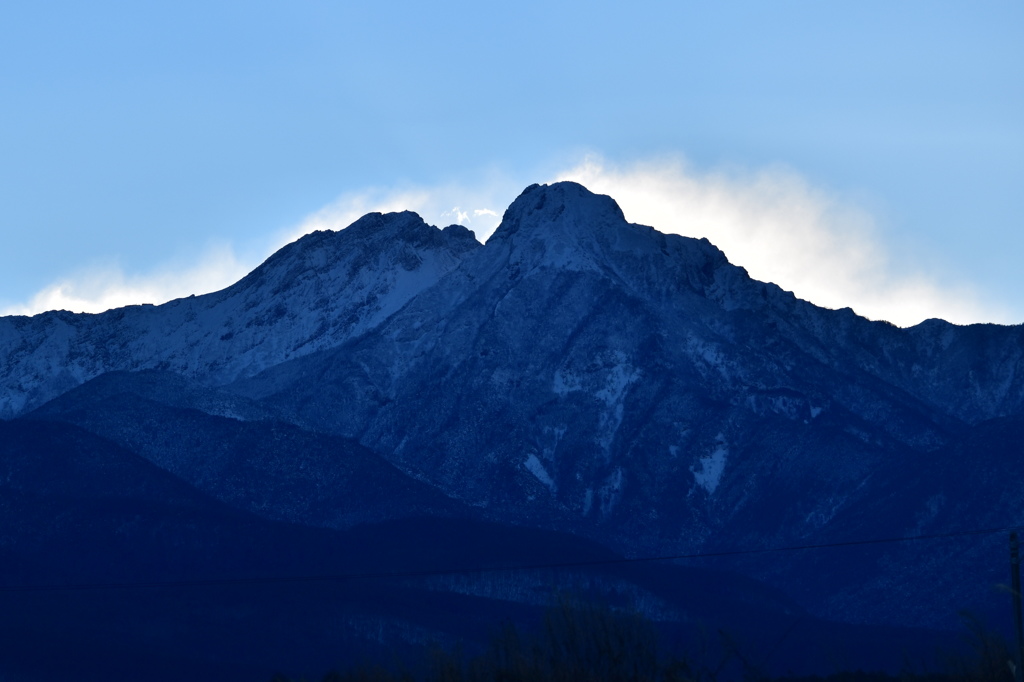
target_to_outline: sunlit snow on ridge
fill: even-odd
[[[907,326],[937,317],[959,324],[982,322],[1019,324],[1024,318],[1018,302],[974,288],[968,280],[917,270],[884,247],[880,225],[868,211],[813,184],[793,170],[780,167],[724,171],[695,171],[679,156],[616,165],[594,155],[568,164],[544,182],[570,179],[616,199],[631,221],[652,226],[661,231],[708,238],[736,264],[743,266],[757,279],[772,282],[816,304],[832,308],[852,307],[858,314]],[[218,290],[233,283],[279,247],[317,229],[341,230],[367,212],[416,211],[431,225],[459,223],[474,231],[478,239],[485,242],[499,224],[502,211],[533,178],[512,179],[492,173],[471,183],[365,189],[344,193],[335,201],[276,234],[257,237],[251,243],[204,248],[191,265],[170,261],[146,273],[119,266],[92,267],[60,277],[25,301],[0,307],[0,315],[29,315],[56,309],[90,313],[138,303],[160,303],[176,298]]]

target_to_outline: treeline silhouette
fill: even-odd
[[[1006,640],[969,613],[961,614],[965,629],[963,650],[937,652],[936,671],[904,671],[896,675],[884,672],[844,671],[825,676],[797,677],[770,676],[747,657],[726,633],[718,631],[686,655],[667,654],[659,649],[659,633],[654,623],[638,612],[618,610],[562,592],[545,612],[541,628],[525,632],[509,621],[500,627],[484,651],[468,655],[459,644],[447,649],[435,643],[426,648],[424,659],[414,671],[402,665],[363,664],[326,673],[319,682],[723,682],[737,680],[741,682],[1009,682],[1015,680],[1013,659]],[[306,678],[294,678],[278,673],[270,682],[315,682]]]

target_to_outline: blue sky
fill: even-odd
[[[620,199],[628,217],[662,229],[708,237],[741,265],[816,302],[909,324],[929,316],[969,321],[1024,322],[1024,229],[1024,3],[1014,2],[849,2],[611,3],[347,2],[3,3],[0,17],[0,313],[33,312],[54,306],[86,310],[197,293],[226,285],[288,240],[315,226],[339,227],[363,209],[409,207],[437,225],[460,219],[485,238],[505,206],[529,183],[572,176]]]

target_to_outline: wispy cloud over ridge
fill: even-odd
[[[455,222],[459,224],[464,224],[470,221],[469,212],[463,211],[460,207],[456,206],[451,209],[442,213],[442,217],[448,219],[454,219]]]
[[[474,186],[448,184],[431,187],[412,187],[400,189],[372,188],[343,194],[335,201],[304,219],[299,225],[282,232],[276,248],[314,230],[341,230],[369,212],[415,211],[428,223],[443,226],[454,223],[466,225],[472,229],[479,240],[484,241],[498,226],[501,215],[489,206],[507,206],[522,187],[513,181],[490,179]],[[462,206],[482,207],[463,210]]]
[[[630,221],[650,225],[661,231],[709,239],[758,280],[771,281],[816,304],[832,308],[851,307],[859,314],[907,326],[935,316],[962,324],[977,322],[1019,323],[1024,314],[1004,300],[992,300],[968,282],[913,269],[896,257],[881,238],[882,227],[868,210],[815,185],[794,170],[781,167],[696,171],[680,156],[616,165],[594,154],[540,181],[573,180],[617,200]],[[256,245],[242,245],[253,257],[238,257],[232,244],[206,248],[192,264],[169,263],[150,272],[127,274],[118,266],[94,267],[71,273],[42,289],[27,301],[0,309],[0,315],[31,314],[56,309],[93,313],[129,304],[165,302],[174,298],[218,290],[238,280],[273,251],[313,230],[341,230],[368,212],[416,211],[429,223],[443,226],[455,221],[472,229],[480,241],[485,241],[499,224],[501,212],[527,184],[537,180],[490,176],[473,184],[369,188],[343,194],[335,201]]]
[[[94,265],[72,272],[48,285],[26,301],[7,305],[0,304],[0,315],[32,315],[51,310],[96,313],[122,306],[145,303],[160,304],[177,298],[217,291],[239,280],[277,249],[315,230],[341,230],[369,212],[416,211],[429,223],[443,225],[458,222],[466,224],[480,237],[491,234],[500,222],[500,214],[488,208],[473,209],[462,213],[463,220],[452,220],[451,209],[443,208],[458,205],[490,206],[506,204],[515,196],[514,185],[493,180],[478,188],[453,185],[396,189],[372,188],[342,194],[338,199],[293,225],[263,239],[260,245],[247,245],[246,253],[254,252],[254,256],[238,256],[231,245],[224,244],[207,248],[192,263],[170,262],[148,272],[128,274],[119,264]]]
[[[239,260],[229,245],[210,246],[191,264],[166,264],[148,273],[128,274],[117,264],[96,265],[71,273],[45,287],[25,302],[0,309],[0,315],[32,315],[51,310],[68,310],[74,312],[98,313],[114,308],[143,303],[161,303],[195,294],[217,291],[240,279],[251,269],[249,265]]]
[[[879,226],[867,210],[815,186],[790,168],[774,167],[752,171],[695,172],[679,157],[616,165],[593,155],[557,176],[559,180],[576,180],[593,191],[614,197],[630,221],[650,225],[662,231],[694,237],[705,237],[724,251],[731,262],[744,267],[756,279],[773,282],[816,304],[832,308],[852,307],[860,315],[907,327],[934,316],[961,324],[980,322],[1019,323],[1020,311],[1013,311],[1002,301],[990,300],[966,282],[930,275],[894,258],[881,239]]]

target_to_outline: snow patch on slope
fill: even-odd
[[[595,393],[595,397],[602,401],[609,407],[620,404],[628,387],[640,377],[640,371],[629,364],[625,355],[620,351],[615,351],[614,356],[616,362],[607,373],[605,386]]]
[[[556,484],[536,455],[531,453],[524,464],[525,468],[532,474],[553,493],[556,491]]]
[[[616,467],[614,471],[607,477],[604,484],[598,492],[600,503],[600,510],[602,515],[606,517],[610,514],[620,499],[622,493],[624,481],[624,474],[621,467]]]
[[[719,433],[716,439],[716,447],[711,453],[700,458],[699,467],[691,465],[690,470],[694,477],[696,484],[702,488],[710,495],[714,493],[720,483],[729,453],[728,446],[723,433]]]
[[[624,415],[624,398],[629,387],[640,378],[641,374],[639,370],[628,363],[624,353],[618,351],[614,352],[615,363],[607,373],[604,386],[595,393],[595,397],[606,405],[600,419],[597,443],[606,451],[609,451]]]
[[[583,386],[582,381],[578,374],[572,372],[567,369],[559,369],[553,376],[552,391],[557,395],[564,397],[573,392],[582,390]]]
[[[641,378],[642,372],[630,362],[626,353],[616,350],[593,358],[591,365],[584,369],[570,366],[558,369],[554,374],[551,388],[552,392],[561,397],[565,397],[572,393],[582,392],[591,396],[597,404],[598,412],[598,428],[595,435],[595,442],[608,452],[624,416],[624,401],[630,387]]]

